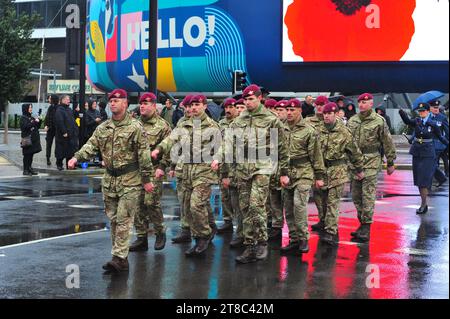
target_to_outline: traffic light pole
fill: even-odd
[[[158,0],[149,0],[149,30],[150,34],[149,45],[149,55],[148,59],[149,63],[148,74],[149,75],[148,82],[148,91],[153,93],[157,95],[157,60],[158,56],[157,43],[157,39],[158,29],[157,31],[158,23]]]
[[[86,98],[85,96],[86,90],[86,35],[87,13],[87,0],[82,0],[80,6],[80,63],[79,92],[79,102],[80,110],[84,111],[84,106]]]

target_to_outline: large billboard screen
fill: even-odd
[[[294,0],[283,0],[283,45],[282,60],[287,63],[292,62],[370,62],[387,61],[391,62],[404,61],[449,61],[449,0],[443,0]]]

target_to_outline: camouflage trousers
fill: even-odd
[[[194,238],[208,238],[211,234],[211,220],[212,210],[210,205],[211,185],[206,183],[193,187],[185,186],[183,202],[184,203],[183,212],[186,216],[187,221],[190,227],[191,233]]]
[[[309,196],[310,195],[311,183],[303,183],[299,184],[293,189],[283,189],[283,195],[285,208],[286,220],[289,230],[289,234],[290,242],[297,242],[300,240],[309,240],[310,235],[308,229],[308,217],[307,208]]]
[[[243,225],[244,245],[255,245],[259,242],[267,242],[268,238],[267,229],[267,216],[266,203],[269,191],[269,187],[270,175],[255,175],[249,180],[239,180],[238,186],[240,210],[243,217]]]
[[[341,198],[343,193],[345,184],[343,184],[327,189],[322,189],[318,191],[321,197],[322,208],[325,215],[323,220],[325,225],[325,231],[331,234],[337,234],[338,230],[339,215],[340,205]]]
[[[184,229],[188,230],[190,229],[186,216],[184,204],[184,197],[185,189],[183,184],[183,180],[181,178],[177,178],[177,197],[180,204],[180,220],[181,228]]]
[[[141,207],[140,211],[135,215],[134,223],[137,236],[139,237],[143,237],[147,236],[150,221],[154,226],[155,234],[163,234],[165,230],[163,213],[161,208],[162,186],[162,181],[154,181],[153,183],[155,187],[152,193],[143,192]]]
[[[377,179],[377,175],[372,176],[367,176],[361,181],[356,180],[352,180],[352,198],[355,206],[357,210],[358,218],[361,224],[369,224],[373,223],[373,218],[376,195]]]
[[[268,219],[272,221],[272,228],[282,228],[284,223],[283,212],[283,191],[275,188],[270,188],[270,192],[268,198],[267,204],[268,208]]]
[[[313,190],[313,199],[315,204],[318,211],[319,222],[320,221],[324,223],[326,207],[326,202],[323,201],[322,190],[318,189],[314,187]]]
[[[119,192],[103,192],[103,196],[105,207],[105,212],[110,221],[112,246],[112,255],[122,258],[127,258],[129,251],[129,245],[132,235],[131,231],[133,227],[134,218],[141,208],[142,194],[142,187],[125,187]]]
[[[234,220],[237,227],[236,230],[236,234],[238,238],[243,238],[243,234],[242,215],[240,211],[239,204],[239,194],[237,186],[231,185],[228,189],[224,189],[221,183],[220,186],[222,197],[222,207],[223,217],[224,221],[232,221]]]

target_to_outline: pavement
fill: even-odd
[[[191,244],[173,245],[170,240],[179,231],[179,208],[173,183],[164,183],[162,205],[167,229],[168,241],[165,249],[157,252],[153,250],[154,237],[151,231],[149,252],[131,253],[129,257],[130,271],[119,275],[104,274],[101,265],[110,258],[111,245],[108,221],[104,214],[100,186],[101,176],[47,176],[0,178],[0,298],[113,298],[202,299],[247,298],[304,299],[355,298],[360,299],[449,298],[449,243],[448,184],[433,190],[429,202],[430,211],[422,217],[414,214],[420,200],[410,171],[397,171],[393,176],[380,174],[372,236],[369,245],[351,242],[350,234],[358,224],[348,185],[341,203],[340,230],[340,242],[338,248],[330,248],[319,241],[320,234],[311,231],[310,252],[302,255],[280,255],[279,247],[289,244],[288,231],[285,224],[282,241],[269,243],[269,259],[254,264],[239,265],[233,260],[242,250],[229,249],[230,234],[216,236],[206,254],[201,258],[185,258],[184,253]],[[223,222],[218,187],[213,187],[211,202],[218,225]],[[310,225],[317,222],[317,211],[310,201],[308,208]],[[79,286],[70,285],[75,275],[79,277]]]
[[[46,143],[45,138],[45,133],[43,130],[40,135],[43,151],[35,155],[33,163],[33,167],[40,173],[55,175],[95,175],[102,174],[105,170],[94,166],[90,166],[85,169],[78,168],[75,170],[69,170],[58,171],[56,167],[56,161],[54,157],[51,159],[52,165],[47,167],[45,152],[45,147]],[[0,155],[7,159],[11,163],[20,168],[23,168],[22,159],[23,161],[22,151],[19,145],[20,143],[20,131],[10,131],[8,135],[9,141],[9,145],[0,144]],[[397,158],[396,163],[397,169],[404,170],[412,169],[412,158],[409,154],[409,145],[404,137],[395,135],[393,137],[397,150]],[[3,136],[4,132],[0,130],[0,141],[3,141]],[[53,144],[52,154],[54,154],[54,142]]]

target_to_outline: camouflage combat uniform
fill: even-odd
[[[323,208],[324,206],[320,190],[319,190],[314,187],[313,188],[313,199],[315,204],[318,211],[318,217],[320,222],[324,223],[325,216],[325,212]],[[305,120],[307,124],[311,126],[315,129],[317,133],[319,133],[321,128],[324,125],[323,116],[322,114],[318,114],[316,113],[315,115],[311,117],[307,117]]]
[[[153,184],[155,187],[152,193],[143,192],[143,198],[142,207],[139,213],[136,214],[134,222],[137,236],[140,237],[147,237],[149,222],[153,223],[156,236],[165,232],[164,219],[161,207],[162,186],[162,180],[154,180]],[[154,114],[151,118],[140,117],[140,121],[144,128],[144,133],[148,141],[150,152],[153,151],[158,144],[172,132],[169,124],[157,114]],[[153,165],[155,169],[160,169],[164,171],[170,163],[169,155],[158,161],[153,161]]]
[[[365,178],[359,182],[353,174],[352,185],[352,193],[353,201],[357,210],[359,222],[363,225],[373,223],[373,218],[376,195],[377,175],[381,171],[383,155],[387,158],[387,166],[393,166],[396,158],[396,150],[388,127],[384,118],[372,110],[370,110],[364,114],[360,113],[350,119],[347,125],[353,135],[355,141],[363,153]]]
[[[244,245],[249,246],[254,246],[258,244],[264,244],[268,241],[267,230],[267,217],[266,204],[269,191],[270,176],[277,171],[277,163],[273,163],[270,159],[261,159],[257,158],[256,163],[248,162],[248,155],[250,148],[256,149],[256,153],[267,154],[267,150],[271,147],[278,147],[278,164],[280,167],[280,175],[287,175],[287,167],[288,163],[287,148],[284,135],[284,127],[281,121],[271,112],[261,105],[254,112],[244,111],[231,123],[231,128],[244,132],[242,141],[244,145],[244,154],[237,154],[237,161],[231,165],[228,162],[221,166],[223,176],[226,177],[233,169],[236,178],[239,195],[239,200],[240,210],[243,217],[243,225]],[[247,133],[256,129],[260,129],[265,131],[265,145],[261,145],[258,137],[255,144],[250,145]],[[226,141],[225,154],[236,150],[237,141],[229,136],[225,136]],[[270,142],[270,129],[275,129],[278,134],[278,145],[273,146]]]
[[[325,186],[317,192],[322,196],[322,209],[324,213],[325,232],[336,236],[338,232],[339,206],[344,188],[344,184],[348,182],[347,163],[348,159],[351,162],[357,172],[363,171],[363,157],[361,152],[355,143],[351,134],[347,127],[341,121],[337,120],[334,125],[326,125],[320,126],[319,133],[319,139],[326,169],[324,181]]]
[[[287,145],[289,145],[289,173],[290,183],[288,187],[283,191],[284,195],[286,220],[289,228],[290,243],[309,240],[307,206],[311,187],[315,180],[322,180],[325,172],[323,157],[318,135],[313,127],[306,124],[306,120],[301,119],[292,126],[287,125],[285,130]]]
[[[148,142],[145,137],[143,128],[140,122],[134,119],[127,113],[124,119],[120,122],[110,119],[100,125],[88,141],[74,156],[79,162],[85,161],[94,157],[100,152],[107,168],[102,181],[102,188],[106,214],[110,221],[111,227],[112,255],[121,258],[127,258],[129,250],[129,243],[135,215],[139,211],[142,198],[142,185],[151,182],[153,171]]]
[[[182,172],[182,179],[184,195],[183,198],[183,213],[185,213],[191,230],[192,236],[197,239],[201,238],[206,239],[210,237],[212,229],[210,223],[212,212],[210,205],[211,185],[218,182],[218,174],[211,169],[210,164],[202,159],[198,163],[195,158],[205,154],[204,149],[210,146],[211,141],[203,139],[201,134],[218,134],[220,137],[220,130],[218,124],[204,113],[200,118],[191,118],[183,122],[181,130],[176,128],[162,143],[156,147],[164,154],[169,153],[174,145],[178,143],[181,145],[189,146],[189,151],[183,152],[182,159],[183,163]],[[194,141],[199,141],[200,145],[195,145]],[[200,124],[198,128],[196,123]]]

